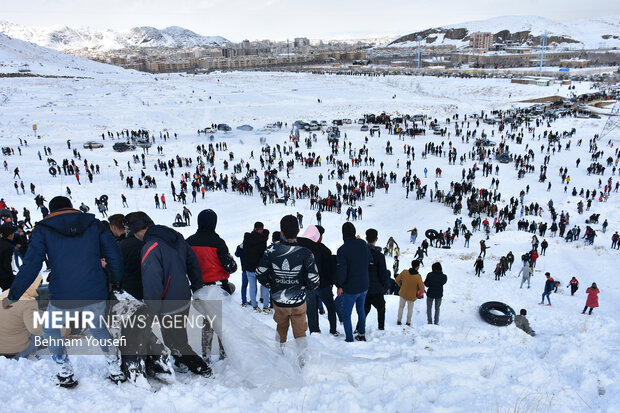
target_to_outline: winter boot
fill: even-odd
[[[68,388],[75,387],[78,383],[74,376],[74,371],[71,363],[67,355],[63,354],[58,356],[53,354],[52,358],[59,368],[59,372],[56,376],[56,384],[61,387]]]
[[[356,341],[366,341],[365,335],[363,334],[359,334],[354,337]]]
[[[117,384],[124,382],[128,379],[127,378],[121,369],[119,357],[116,355],[106,355],[106,360],[108,363],[109,374],[108,375],[108,379],[114,383]]]
[[[212,370],[203,359],[196,355],[186,355],[178,357],[179,361],[183,364],[193,373],[197,375],[201,375],[205,377],[209,377],[212,376]]]

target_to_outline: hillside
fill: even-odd
[[[432,28],[402,36],[392,41],[388,46],[403,47],[411,47],[416,45],[416,37],[421,35],[423,44],[428,45],[453,45],[458,48],[468,46],[470,34],[476,32],[491,32],[496,43],[512,42],[517,45],[537,45],[540,41],[540,35],[544,33],[548,34],[548,45],[552,47],[575,49],[588,48],[605,48],[620,47],[620,16],[612,16],[590,19],[583,19],[567,22],[560,22],[537,16],[504,16],[485,20],[474,21]]]
[[[35,44],[12,38],[0,33],[0,74],[18,74],[24,76],[35,75],[39,76],[88,77],[103,75],[113,76],[132,73],[137,76],[144,76],[136,72],[127,70],[117,67],[66,54],[58,51],[39,46]]]

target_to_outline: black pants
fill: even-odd
[[[372,306],[376,308],[378,315],[378,327],[380,330],[384,330],[385,314],[385,302],[384,295],[380,293],[381,294],[367,294],[365,302],[365,312],[368,316]]]
[[[160,316],[162,336],[165,344],[171,351],[174,356],[182,355],[185,356],[197,356],[189,344],[188,339],[187,332],[183,318],[189,314],[189,307],[174,314],[164,315]],[[162,321],[165,317],[169,322],[165,323]],[[176,322],[172,322],[173,318]]]
[[[337,316],[334,301],[332,287],[317,288],[317,294],[323,303],[326,309],[328,314],[328,318],[330,326],[330,333],[337,333]]]
[[[576,291],[578,290],[578,286],[574,285],[569,286],[571,287],[571,295],[573,296]]]

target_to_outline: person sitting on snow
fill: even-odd
[[[529,322],[525,316],[526,316],[527,312],[524,308],[520,310],[520,315],[515,316],[515,326],[528,334],[532,336],[535,336],[535,331],[530,328]]]

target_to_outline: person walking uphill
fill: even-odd
[[[3,308],[7,308],[19,300],[36,279],[47,256],[51,270],[49,281],[50,302],[47,309],[50,319],[59,315],[64,318],[69,314],[75,316],[80,312],[90,312],[94,317],[94,324],[89,329],[94,338],[101,342],[101,349],[106,356],[109,370],[108,378],[114,382],[124,381],[125,377],[120,368],[120,361],[115,349],[111,348],[105,344],[112,338],[103,321],[110,285],[118,285],[123,275],[123,264],[121,252],[111,233],[93,214],[83,213],[73,208],[70,199],[58,195],[49,202],[51,212],[46,218],[39,222],[33,231],[31,241],[23,263],[7,296],[2,300]],[[78,384],[74,377],[74,371],[62,340],[61,329],[43,325],[44,337],[50,341],[48,348],[59,371],[56,377],[56,384],[62,387],[73,387]],[[108,281],[102,265],[103,258],[110,278]]]
[[[126,218],[130,232],[137,238],[145,242],[141,252],[141,268],[144,298],[152,315],[160,317],[166,316],[171,322],[161,324],[162,337],[167,347],[169,347],[178,367],[186,366],[193,374],[209,376],[213,373],[204,360],[195,353],[188,343],[188,339],[185,320],[189,313],[192,293],[203,287],[201,267],[196,255],[180,233],[166,226],[156,225],[146,213],[139,211],[128,214]]]
[[[286,342],[289,326],[291,326],[300,353],[299,363],[303,365],[303,357],[302,353],[307,344],[305,339],[307,326],[306,315],[306,291],[316,289],[319,285],[319,273],[313,255],[307,248],[300,246],[297,242],[297,236],[299,232],[299,225],[296,217],[292,215],[285,215],[280,222],[280,226],[282,238],[280,242],[271,244],[264,253],[256,270],[256,276],[260,283],[271,289],[274,306],[274,320],[277,324],[277,335],[282,348]]]
[[[422,297],[425,290],[420,274],[418,272],[420,264],[419,260],[413,260],[411,263],[411,268],[400,273],[396,279],[396,283],[400,286],[400,300],[397,319],[397,325],[401,325],[402,315],[406,303],[408,307],[406,325],[410,326],[413,310],[414,303],[417,299]]]
[[[342,315],[345,332],[345,342],[354,342],[351,317],[354,305],[358,316],[358,335],[354,338],[359,341],[365,341],[365,300],[369,285],[369,277],[368,270],[371,260],[371,254],[367,243],[360,239],[356,238],[356,228],[351,222],[345,222],[342,227],[343,244],[337,251],[336,285],[338,289],[337,294],[342,297]]]
[[[432,324],[433,321],[436,326],[439,321],[440,308],[443,295],[443,287],[447,281],[447,276],[442,271],[441,263],[437,262],[432,265],[432,272],[429,273],[424,281],[424,284],[427,290],[426,292],[427,302],[427,320],[428,324]],[[431,317],[433,301],[435,304],[435,311],[433,320]]]
[[[585,314],[588,307],[590,308],[588,314],[591,315],[594,308],[599,306],[598,302],[598,298],[599,290],[596,283],[593,283],[586,291],[588,297],[584,308],[581,314]]]
[[[554,281],[549,272],[545,272],[546,279],[544,289],[544,291],[542,295],[542,299],[540,303],[541,305],[544,304],[544,298],[547,297],[548,302],[547,306],[551,306],[550,299],[550,294],[554,289],[555,288]]]

